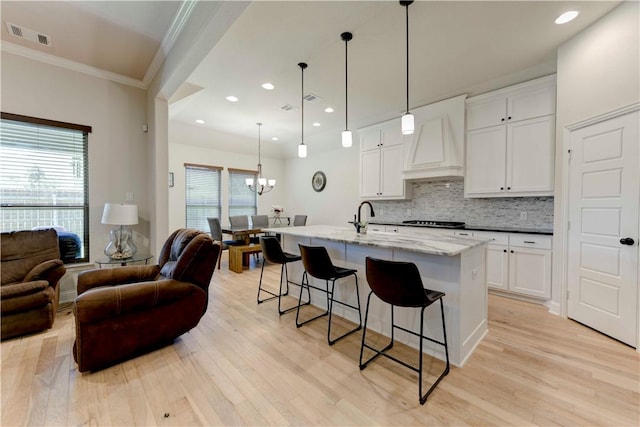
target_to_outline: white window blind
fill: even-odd
[[[257,180],[257,172],[237,169],[229,169],[229,216],[244,215],[256,215],[257,211],[257,197],[256,193],[248,189],[245,179],[250,178]]]
[[[185,164],[186,198],[186,227],[210,232],[207,218],[211,217],[220,219],[221,214],[220,177],[222,168],[213,166]]]
[[[1,221],[2,232],[32,229],[38,227],[56,227],[60,241],[61,257],[65,263],[86,262],[89,257],[88,184],[87,150],[90,127],[3,113],[0,125],[0,199],[2,204]]]

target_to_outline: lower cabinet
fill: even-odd
[[[502,291],[544,299],[549,299],[551,295],[551,248],[552,238],[548,236],[537,235],[478,232],[474,232],[474,236],[492,238],[492,242],[488,245],[487,256],[487,284],[489,288]]]

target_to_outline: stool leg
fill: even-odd
[[[306,320],[302,322],[299,322],[299,318],[300,308],[303,305],[309,305],[311,300],[310,293],[310,288],[308,275],[306,271],[305,271],[302,278],[300,294],[296,314],[296,327],[300,327],[305,324],[324,316],[329,314],[328,310],[321,314]],[[308,302],[302,305],[302,293],[306,285],[307,290],[308,294]]]
[[[289,283],[287,267],[287,263],[283,263],[281,269],[280,284],[280,288],[278,298],[278,310],[280,315],[284,314],[297,309],[297,306],[293,306],[283,310],[281,306],[281,297],[288,295],[289,291]],[[283,278],[284,274],[284,281],[286,288],[286,290],[283,294],[282,290]],[[310,304],[310,296],[309,301],[302,305],[306,305]],[[301,288],[300,294],[302,294],[302,290]]]
[[[449,373],[450,369],[447,340],[443,304],[442,298],[440,298],[440,303],[444,342],[442,343],[432,340],[430,340],[444,346],[446,359],[446,365],[444,370],[434,382],[426,393],[422,396],[422,361],[423,355],[422,351],[424,334],[423,333],[424,311],[427,307],[423,307],[421,313],[421,319],[420,336],[421,334],[420,343],[420,353],[419,358],[420,362],[419,371],[419,396],[420,404],[423,405],[431,393],[445,376]]]
[[[335,283],[336,279],[333,279],[331,289],[331,294],[328,293],[329,303],[329,316],[328,331],[327,338],[329,345],[333,345],[334,343],[352,333],[356,332],[362,328],[362,322],[358,289],[357,275],[354,274],[356,285],[356,290],[358,301],[358,306],[357,308],[359,316],[359,323],[357,327],[336,338],[332,340],[331,337],[332,311],[334,299],[333,297],[335,288]],[[356,308],[340,301],[336,301],[338,303],[354,309]],[[327,282],[327,288],[328,286],[328,280]]]
[[[366,344],[365,339],[367,327],[368,319],[368,314],[371,301],[371,297],[374,293],[371,290],[367,298],[367,303],[365,315],[365,320],[362,339],[361,348],[360,354],[359,365],[360,370],[364,370],[368,364],[377,358],[385,352],[393,347],[394,342],[393,337],[393,306],[391,306],[392,311],[391,314],[391,339],[388,345],[383,348],[384,349],[379,350]],[[365,347],[377,353],[363,363],[363,356]]]
[[[259,287],[257,297],[257,303],[259,304],[263,302],[268,301],[277,297],[275,294],[267,290],[262,290],[262,286],[261,288],[262,283],[265,264],[266,260],[263,259],[260,277],[259,283]],[[261,292],[265,292],[271,295],[273,295],[272,296],[265,299],[260,299]]]

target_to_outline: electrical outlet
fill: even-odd
[[[134,199],[134,193],[132,192],[126,192],[126,201],[133,201]]]
[[[413,209],[409,208],[407,210],[407,215],[409,218],[412,214],[412,210]]]
[[[527,216],[528,216],[526,211],[522,211],[524,212],[520,212],[520,220],[527,220]]]

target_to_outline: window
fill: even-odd
[[[222,167],[189,164],[185,164],[185,169],[186,191],[185,195],[186,205],[186,227],[197,229],[204,231],[210,232],[207,217],[214,217],[220,219],[221,215],[220,178]]]
[[[249,177],[257,181],[257,172],[253,171],[234,169],[229,169],[229,216],[244,215],[256,215],[257,211],[257,195],[247,187],[245,180]]]
[[[0,198],[2,206],[0,217],[2,232],[33,229],[37,227],[55,227],[58,231],[62,260],[66,263],[87,262],[89,258],[88,179],[87,153],[88,149],[88,135],[92,127],[11,114],[2,112],[0,124]]]

